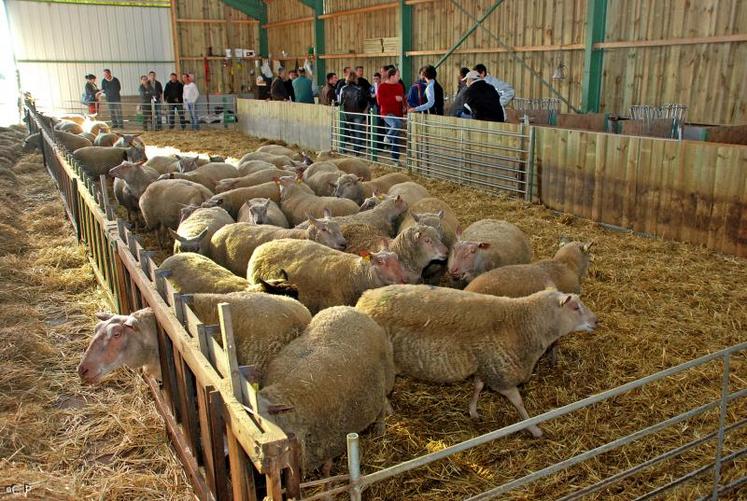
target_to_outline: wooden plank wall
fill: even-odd
[[[177,31],[176,39],[182,72],[194,73],[201,94],[208,92],[212,94],[249,92],[254,84],[251,72],[255,67],[255,62],[251,60],[242,60],[238,65],[235,59],[229,67],[224,65],[225,48],[238,48],[259,50],[258,35],[258,23],[251,19],[241,12],[227,6],[220,0],[177,0],[176,5]],[[206,86],[204,63],[204,56],[209,57],[210,84]],[[186,20],[196,21],[209,20],[214,22],[187,22]]]
[[[701,245],[728,254],[747,257],[747,147],[688,141],[679,142],[670,140],[599,133],[544,127],[537,127],[536,153],[542,202],[550,208],[589,219],[671,239]]]
[[[747,122],[747,42],[743,42],[605,49],[602,104],[604,111],[626,112],[632,104],[684,103],[689,106],[688,119],[695,122],[734,124]],[[655,40],[747,34],[747,3],[743,0],[700,0],[696,2],[685,2],[681,0],[616,0],[608,3],[608,19],[605,42]]]
[[[243,133],[262,138],[283,140],[289,144],[294,144],[317,151],[330,149],[330,129],[335,108],[313,104],[291,103],[250,99],[238,99],[237,105],[239,120],[239,128]]]
[[[302,66],[308,54],[308,49],[313,46],[313,24],[311,20],[290,24],[284,24],[284,22],[297,19],[305,19],[313,17],[313,10],[297,0],[274,0],[268,3],[268,24],[267,28],[268,36],[269,52],[273,59],[280,60],[287,68]]]

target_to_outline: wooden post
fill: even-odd
[[[223,348],[226,353],[229,370],[228,376],[234,396],[241,403],[245,403],[242,395],[239,366],[236,353],[235,341],[233,332],[232,319],[229,303],[219,303],[218,308],[219,318],[223,343]]]
[[[176,21],[177,17],[177,4],[176,0],[171,0],[171,6],[170,10],[171,14],[172,39],[175,65],[175,71],[181,78],[181,61],[180,56],[181,56],[179,31],[178,25]]]
[[[226,420],[225,424],[227,445],[228,445],[230,471],[232,486],[232,491],[234,500],[240,500],[257,501],[257,495],[253,476],[249,470],[254,468],[247,460],[246,453],[241,447],[236,438],[230,423]],[[217,413],[219,408],[223,412],[223,402],[219,392],[214,392],[210,394],[211,396],[211,410]],[[213,394],[217,396],[216,400],[219,399],[220,405],[214,403],[212,398]]]

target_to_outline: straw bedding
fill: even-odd
[[[558,216],[538,205],[415,176],[433,194],[453,206],[463,226],[486,217],[505,219],[519,225],[531,238],[536,259],[551,257],[561,236],[595,242],[595,260],[584,284],[583,301],[600,317],[601,325],[594,334],[573,334],[562,340],[557,367],[550,367],[545,360],[539,362],[533,378],[521,389],[529,415],[537,415],[747,339],[747,264],[743,259],[722,255],[692,245],[609,231],[594,223],[567,215]],[[524,433],[505,438],[372,487],[366,492],[369,499],[460,499],[527,474],[718,398],[721,378],[721,364],[716,362],[541,425],[546,437],[537,441]],[[473,389],[469,381],[449,386],[430,385],[399,377],[391,399],[395,414],[387,419],[387,431],[382,440],[366,435],[362,440],[364,474],[442,448],[516,422],[518,415],[502,396],[486,391],[480,400],[481,421],[473,422],[465,412]],[[543,499],[559,497],[706,434],[719,422],[717,409],[593,459],[512,493],[516,499]],[[658,464],[594,496],[599,499],[630,499],[712,461],[716,452],[712,441],[674,459]],[[144,135],[145,143],[237,157],[259,144],[255,141],[222,131],[172,135],[155,133]],[[667,495],[688,500],[708,493],[711,471]],[[732,358],[731,391],[747,387],[747,359],[743,354]],[[722,484],[747,474],[747,460],[743,457],[723,470]],[[728,434],[723,455],[747,445],[747,431],[743,429]],[[730,404],[727,423],[747,416],[747,403],[744,399]],[[726,497],[745,499],[747,487]],[[346,471],[344,457],[335,466],[338,473]]]
[[[543,359],[522,391],[529,413],[536,415],[747,339],[747,269],[745,261],[685,244],[608,231],[596,224],[568,216],[557,216],[543,207],[439,181],[417,178],[431,193],[453,206],[463,226],[486,217],[511,220],[531,236],[536,258],[551,257],[561,236],[595,241],[595,259],[584,287],[583,299],[602,321],[596,333],[571,335],[562,341],[558,365],[551,368]],[[537,441],[519,433],[370,488],[366,495],[372,499],[459,499],[539,469],[719,397],[720,363],[713,364],[542,425],[546,438]],[[480,399],[481,421],[473,422],[465,413],[472,391],[469,382],[440,387],[399,377],[391,400],[395,414],[387,419],[387,432],[382,440],[364,436],[362,443],[364,472],[370,472],[459,442],[515,422],[518,415],[505,399],[488,391]],[[586,462],[515,493],[515,498],[534,499],[558,497],[707,433],[717,422],[718,412],[711,412]],[[712,442],[684,455],[648,469],[596,495],[600,498],[631,498],[713,460],[715,449]],[[182,149],[238,157],[249,150],[250,139],[228,143],[224,132],[202,132],[200,136],[154,134],[144,137],[148,144],[176,146]],[[711,473],[673,492],[675,497],[687,499],[706,494]],[[747,387],[747,361],[740,355],[732,361],[732,390]],[[743,458],[724,470],[724,483],[747,473],[747,461]],[[726,453],[745,446],[747,435],[743,429],[727,436]],[[743,401],[730,405],[729,422],[747,415],[747,404]],[[338,462],[338,470],[345,472],[344,458]]]
[[[0,450],[0,487],[24,483],[31,486],[29,499],[192,499],[191,490],[179,463],[172,453],[160,419],[144,381],[132,372],[120,372],[100,387],[82,387],[77,379],[76,367],[92,333],[95,322],[94,313],[108,308],[103,293],[98,287],[83,248],[77,245],[71,227],[63,223],[65,215],[57,190],[42,164],[40,155],[19,156],[21,150],[15,150],[10,166],[0,166],[0,278]]]

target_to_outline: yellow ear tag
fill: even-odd
[[[367,255],[362,255],[361,257],[365,262],[369,262],[371,261],[371,257],[370,254],[365,254]]]
[[[296,184],[300,184],[302,183],[301,179],[296,178],[298,179],[296,179]]]

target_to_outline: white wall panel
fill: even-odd
[[[30,91],[41,105],[47,107],[66,107],[78,104],[85,83],[84,75],[90,73],[97,74],[99,86],[103,68],[109,68],[121,81],[124,95],[136,95],[140,75],[152,70],[157,72],[161,81],[165,82],[174,68],[170,13],[168,8],[50,3],[18,0],[7,0],[11,31],[14,41],[14,49],[23,90]]]

